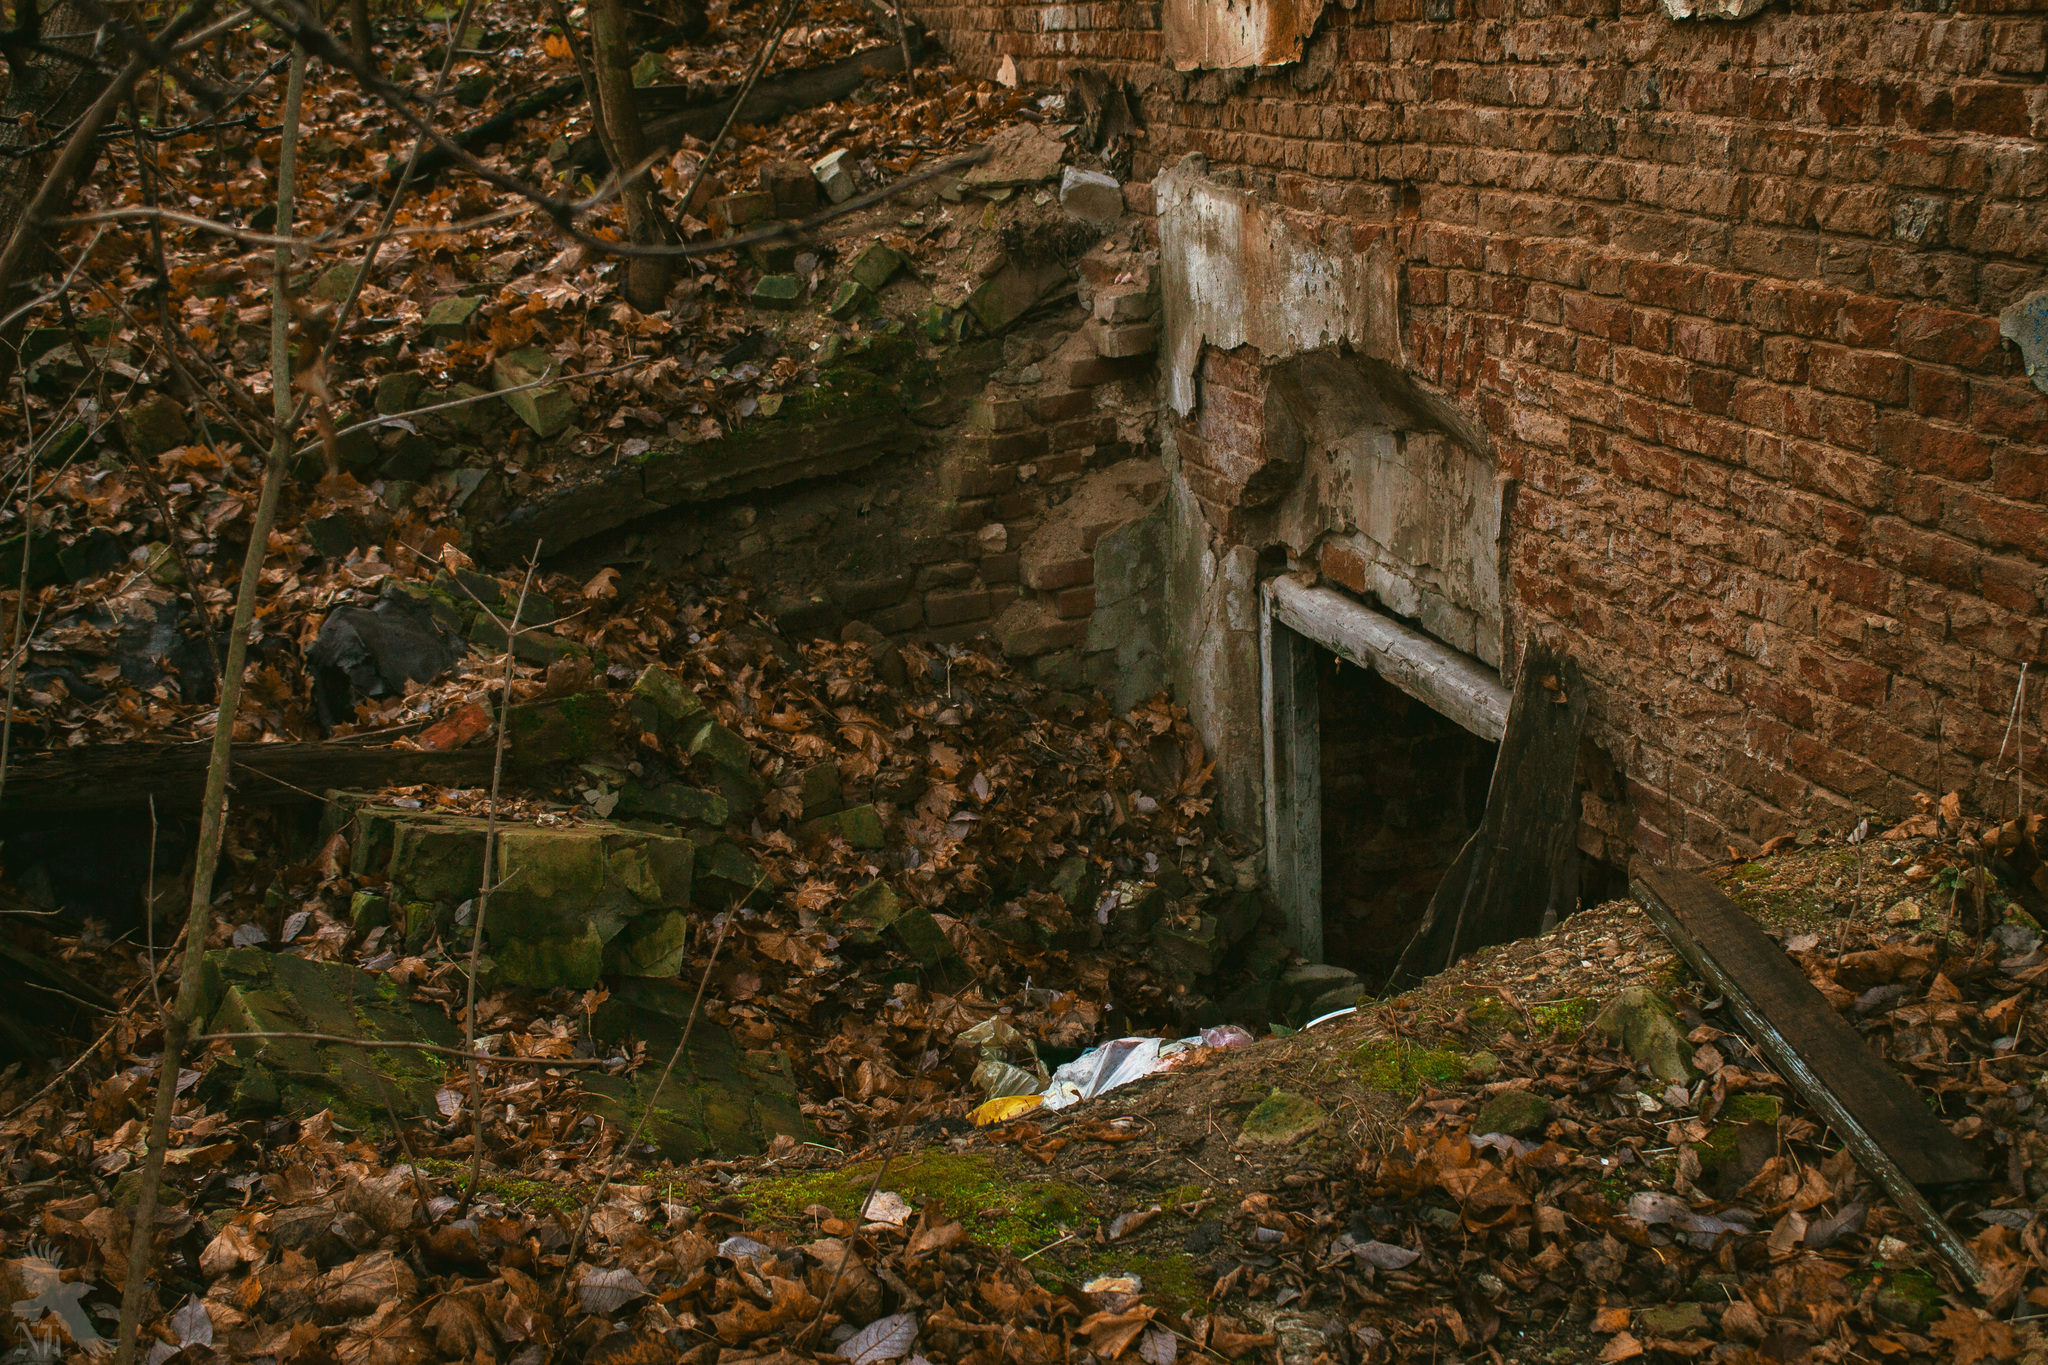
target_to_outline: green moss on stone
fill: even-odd
[[[1425,1083],[1445,1084],[1463,1078],[1468,1060],[1456,1050],[1447,1048],[1425,1049],[1392,1040],[1372,1040],[1363,1045],[1352,1054],[1352,1065],[1366,1086],[1373,1089],[1412,1094]]]

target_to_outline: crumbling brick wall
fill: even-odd
[[[1581,657],[1596,688],[1595,731],[1622,774],[1613,799],[1587,803],[1614,835],[1606,851],[1688,860],[1759,842],[1800,822],[1904,812],[1914,794],[1959,787],[1991,809],[2010,799],[2009,724],[2022,664],[2042,657],[2048,561],[2048,401],[1999,332],[2000,314],[2048,280],[2048,22],[2024,0],[1964,0],[1950,9],[1823,2],[1732,21],[1671,19],[1659,4],[1370,0],[1324,7],[1302,62],[1265,73],[1166,70],[1156,6],[1128,4],[916,4],[915,8],[969,68],[1055,83],[1077,62],[1097,67],[1141,93],[1134,174],[1143,179],[1195,151],[1275,205],[1394,245],[1403,364],[1482,423],[1511,490],[1506,508],[1507,633],[1551,633]],[[1200,405],[1179,432],[1180,473],[1223,547],[1262,456],[1256,352],[1203,358]],[[2034,689],[2025,729],[2038,736],[2044,712]]]

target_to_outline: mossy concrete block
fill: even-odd
[[[628,709],[643,731],[653,733],[664,742],[689,742],[710,716],[694,691],[665,667],[657,663],[648,666],[636,680],[628,700]]]
[[[1607,1006],[1592,1024],[1620,1044],[1631,1056],[1648,1067],[1652,1075],[1669,1083],[1689,1084],[1701,1075],[1692,1065],[1693,1050],[1668,1003],[1647,987],[1629,987]]]
[[[722,828],[730,819],[730,805],[722,795],[704,791],[679,783],[663,783],[651,788],[630,785],[621,790],[617,814],[624,816],[650,817],[677,824],[698,824]]]
[[[1649,1307],[1639,1310],[1636,1321],[1638,1330],[1651,1338],[1676,1339],[1711,1330],[1712,1324],[1703,1306],[1697,1302],[1680,1302]]]
[[[966,302],[966,309],[990,336],[999,333],[1015,322],[1056,286],[1067,281],[1067,270],[1055,263],[1029,265],[1013,260],[977,288]]]
[[[686,747],[692,775],[698,785],[716,790],[725,796],[737,816],[750,812],[765,793],[765,784],[753,773],[751,752],[743,738],[723,725],[713,722],[705,725]]]
[[[566,387],[555,382],[529,387],[546,376],[559,373],[559,364],[546,352],[533,347],[499,355],[492,363],[493,388],[505,404],[538,436],[544,439],[557,435],[574,421],[577,411],[576,401]]]
[[[643,909],[681,908],[690,904],[694,869],[694,844],[690,839],[628,831],[614,827],[605,837],[609,884],[627,893]]]
[[[607,857],[603,835],[589,827],[516,826],[500,831],[497,844],[496,888],[490,909],[494,942],[499,932],[524,937],[538,937],[565,930],[574,922],[596,915],[623,920],[624,911],[609,894]],[[608,940],[618,924],[602,936]]]
[[[377,892],[365,890],[356,892],[351,900],[350,915],[352,929],[359,935],[390,924],[390,908],[388,899]]]
[[[320,275],[309,291],[313,298],[336,303],[344,301],[355,287],[355,280],[362,267],[357,265],[339,264],[330,267]]]
[[[589,989],[601,981],[605,963],[606,940],[593,930],[572,936],[494,939],[499,982],[542,989],[564,988]]]
[[[1513,1136],[1522,1136],[1540,1132],[1548,1120],[1551,1107],[1546,1098],[1524,1090],[1507,1090],[1496,1094],[1482,1106],[1473,1122],[1472,1131],[1476,1133],[1498,1133]]]
[[[544,630],[522,628],[513,641],[512,653],[517,661],[544,668],[557,661],[589,656],[590,651],[581,644]],[[474,618],[467,634],[470,643],[483,652],[500,655],[505,651],[507,632],[503,625],[479,611]]]
[[[795,274],[771,274],[760,277],[749,299],[755,307],[785,311],[795,308],[801,300],[803,292],[802,281]]]
[[[1218,919],[1212,915],[1202,914],[1189,923],[1171,919],[1161,920],[1153,929],[1147,961],[1154,969],[1190,985],[1197,979],[1211,975],[1220,969],[1227,946],[1222,936]]]
[[[350,1038],[460,1046],[459,1031],[439,1010],[406,1000],[393,980],[348,966],[248,948],[209,952],[202,961],[201,1017],[210,1032],[314,1033]],[[236,1067],[226,1069],[216,1083],[231,1089],[225,1101],[252,1109],[267,1104],[284,1113],[303,1115],[331,1108],[340,1122],[352,1128],[388,1129],[387,1104],[401,1116],[439,1117],[433,1097],[448,1072],[444,1059],[414,1050],[361,1048],[280,1038],[239,1040],[235,1045]]]
[[[587,692],[550,701],[509,708],[507,732],[508,759],[513,767],[530,767],[560,762],[578,761],[610,752],[614,746],[613,725],[615,713],[611,699],[603,692]]]
[[[880,241],[875,241],[862,251],[849,270],[849,280],[873,292],[878,294],[906,263],[907,257]]]
[[[483,299],[477,296],[460,296],[441,299],[430,306],[423,318],[423,325],[429,334],[440,340],[460,340],[466,335],[472,320],[482,305]]]
[[[852,848],[871,850],[884,848],[886,841],[879,814],[872,804],[862,804],[802,823],[798,831],[800,841],[807,843],[820,842],[833,838],[841,839]]]
[[[482,885],[484,831],[481,822],[395,821],[394,842],[386,872],[393,885],[401,888],[408,897],[419,900],[457,902],[475,895]]]
[[[825,310],[827,315],[833,319],[842,320],[852,317],[870,302],[872,294],[866,287],[853,280],[847,280],[839,284]]]
[[[722,838],[698,846],[695,857],[693,901],[703,909],[722,911],[753,901],[765,900],[774,887],[765,869],[736,845]]]
[[[841,774],[837,763],[823,763],[807,769],[799,777],[798,792],[802,807],[801,814],[803,819],[810,820],[837,813],[845,808]]]
[[[612,974],[646,977],[675,977],[682,967],[688,936],[688,917],[676,911],[665,911],[636,917],[607,947],[606,966]]]
[[[662,1069],[648,1068],[629,1076],[584,1075],[585,1103],[599,1115],[627,1130],[644,1116],[643,1138],[667,1158],[679,1162],[719,1156],[732,1157],[760,1153],[780,1134],[810,1142],[818,1137],[803,1118],[787,1054],[744,1051],[730,1033],[699,1018],[677,1065],[660,1091],[653,1090]],[[650,977],[620,976],[593,1018],[593,1033],[607,1045],[628,1038],[644,1042],[649,1056],[667,1057],[675,1051],[691,1011],[694,984]]]
[[[1282,1090],[1275,1090],[1246,1116],[1236,1143],[1240,1146],[1287,1146],[1324,1127],[1330,1118],[1319,1105],[1303,1096]]]
[[[879,942],[881,934],[902,915],[902,904],[887,883],[878,879],[869,882],[846,899],[833,916],[834,931],[843,942],[861,945],[871,945]]]
[[[386,373],[377,379],[374,391],[374,406],[379,415],[392,416],[411,411],[418,407],[420,396],[427,386],[427,377],[416,371]]]
[[[1069,910],[1077,912],[1093,909],[1096,889],[1099,883],[1098,869],[1092,861],[1080,855],[1070,855],[1055,866],[1048,888],[1062,900]]]

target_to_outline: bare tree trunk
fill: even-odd
[[[35,15],[35,0],[15,0],[16,31],[0,40],[10,74],[6,94],[0,102],[0,165],[10,168],[0,179],[0,244],[10,241],[65,144],[69,127],[87,111],[106,84],[106,77],[85,64],[33,49],[18,30],[23,21]],[[59,0],[37,19],[31,36],[42,44],[88,59],[95,53],[97,26],[73,0]],[[47,268],[47,254],[38,246],[12,273],[0,274],[0,316],[12,311],[25,299],[12,287],[16,280]],[[13,353],[25,318],[0,338],[0,380],[11,374]],[[20,155],[27,148],[40,148],[34,154]]]
[[[123,1292],[115,1365],[134,1365],[147,1274],[153,1247],[159,1188],[185,1046],[199,1024],[201,965],[211,927],[213,882],[227,809],[227,778],[248,642],[266,549],[291,456],[292,374],[289,343],[291,247],[282,244],[275,249],[272,286],[271,377],[275,430],[238,591],[219,696],[200,825],[177,1000],[165,1025],[163,1051],[156,1077],[156,1095],[134,1218],[127,1280]],[[305,47],[295,47],[284,104],[277,175],[277,235],[290,237],[294,220],[296,151],[307,64]]]
[[[616,160],[615,172],[624,177],[646,157],[645,145],[632,82],[632,49],[628,31],[629,21],[623,0],[591,0],[588,10],[593,40],[593,61],[599,109]],[[670,260],[657,257],[634,257],[627,263],[626,300],[639,312],[654,312],[664,307],[670,276]],[[625,185],[623,192],[630,239],[637,244],[654,244],[662,239],[663,220],[654,199],[652,176],[644,172]]]
[[[349,11],[350,41],[353,53],[359,63],[365,67],[374,70],[373,33],[369,0],[350,0]],[[461,37],[458,32],[455,42],[450,42],[451,51]]]

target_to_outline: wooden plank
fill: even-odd
[[[1266,810],[1268,867],[1275,898],[1286,919],[1290,943],[1307,964],[1323,962],[1320,745],[1320,695],[1314,644],[1278,620],[1270,610],[1261,613],[1262,703],[1266,766]]]
[[[1272,613],[1287,625],[1345,659],[1378,672],[1396,687],[1484,738],[1499,742],[1505,731],[1512,698],[1496,672],[1475,659],[1330,589],[1306,587],[1285,576],[1267,581]]]
[[[1982,1180],[1984,1171],[1967,1147],[1925,1107],[1918,1092],[1877,1056],[1810,983],[1794,961],[1719,890],[1696,875],[1637,863],[1631,874],[1638,896],[1667,938],[1709,986],[1723,996],[1771,1064],[1842,1137],[1862,1167],[1916,1220],[1970,1285],[1983,1273],[1963,1240],[1941,1219],[1918,1188]]]
[[[1578,747],[1587,707],[1585,684],[1575,661],[1557,655],[1533,636],[1525,649],[1481,824],[1438,888],[1388,984],[1394,988],[1436,974],[1476,948],[1530,936],[1576,908],[1578,859],[1575,843],[1579,813],[1575,782]]]
[[[210,745],[97,744],[21,757],[10,763],[0,815],[23,815],[143,807],[154,798],[160,812],[196,808],[203,796]],[[447,787],[476,785],[489,780],[493,757],[492,745],[442,752],[331,742],[232,745],[234,799],[246,803],[318,801],[329,788],[367,789],[424,783]]]

